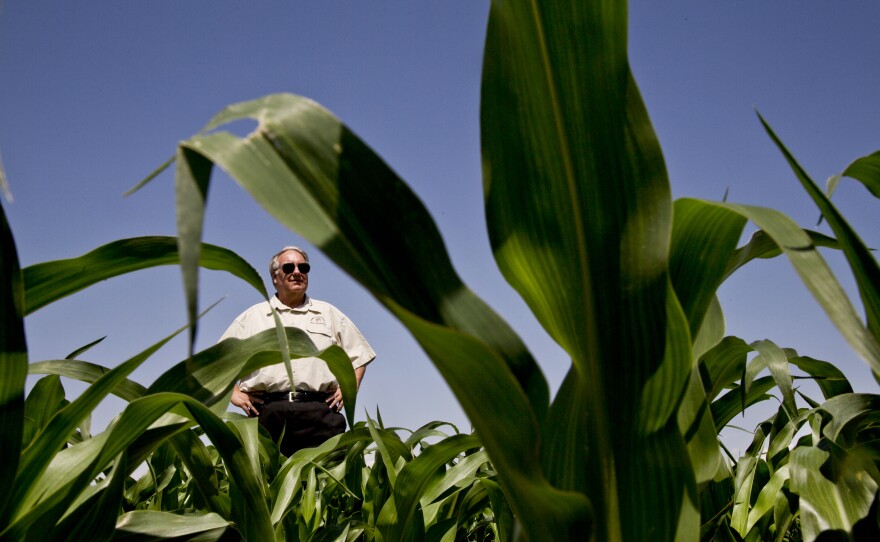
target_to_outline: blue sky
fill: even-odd
[[[120,237],[174,234],[172,177],[165,174],[131,197],[121,195],[173,153],[177,142],[195,133],[223,106],[277,92],[301,93],[327,106],[377,151],[424,200],[446,240],[449,255],[464,280],[520,332],[555,388],[570,363],[498,272],[491,255],[483,217],[478,124],[480,74],[488,1],[428,2],[318,1],[89,2],[78,3],[5,1],[0,9],[0,150],[14,201],[4,201],[23,265],[76,256]],[[854,159],[880,149],[880,41],[876,31],[880,1],[686,1],[665,3],[637,0],[630,3],[630,61],[664,151],[674,196],[732,201],[778,208],[806,227],[814,227],[819,215],[758,123],[754,110],[759,109],[810,174],[821,183]],[[83,358],[112,367],[186,323],[179,271],[171,266],[113,279],[37,312],[26,321],[31,360],[56,359],[106,334],[107,339]],[[338,305],[360,328],[380,356],[367,373],[359,400],[359,420],[379,409],[386,425],[414,429],[432,420],[447,420],[468,431],[467,421],[439,375],[402,326],[355,283],[314,249],[310,294]],[[844,343],[784,260],[751,263],[720,290],[730,333],[749,341],[768,338],[807,355],[836,363],[864,391],[878,391],[866,366]],[[218,175],[209,195],[205,240],[235,250],[262,273],[269,256],[286,244],[307,244],[269,218],[236,184]],[[258,300],[254,291],[230,276],[203,272],[202,305],[224,300],[200,322],[199,348],[212,345],[235,316]],[[876,201],[862,187],[847,181],[833,198],[870,246],[880,246]],[[175,340],[132,376],[145,385],[187,354],[184,340]],[[849,288],[852,283],[838,254],[827,257]],[[123,404],[109,400],[96,418],[113,416]]]

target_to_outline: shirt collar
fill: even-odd
[[[280,301],[276,294],[270,298],[270,306],[274,309],[280,312],[306,312],[312,310],[312,299],[306,294],[303,304],[293,308],[286,305]]]

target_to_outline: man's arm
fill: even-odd
[[[330,408],[338,412],[342,410],[344,403],[341,388],[337,387],[331,396],[325,400]],[[354,369],[356,380],[356,394],[366,371],[366,365],[363,365]]]

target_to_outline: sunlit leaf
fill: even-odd
[[[821,531],[835,529],[851,532],[853,525],[868,513],[877,490],[877,484],[869,477],[859,472],[846,472],[834,483],[827,479],[820,469],[829,456],[828,452],[816,448],[802,446],[792,450],[790,462],[791,490],[799,496],[801,524],[805,539],[813,540]]]

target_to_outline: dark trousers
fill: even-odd
[[[278,443],[282,454],[288,457],[300,449],[318,446],[328,439],[345,431],[346,423],[345,418],[342,414],[335,411],[322,401],[298,401],[278,400],[265,403],[260,409],[259,422],[270,434],[274,442]]]

